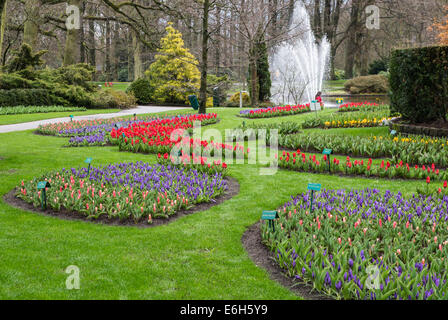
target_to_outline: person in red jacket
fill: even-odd
[[[319,102],[321,108],[322,110],[324,105],[321,97],[322,93],[320,90],[316,95],[315,98],[315,100]]]

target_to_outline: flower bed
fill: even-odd
[[[376,103],[364,102],[360,103],[349,103],[340,105],[338,109],[338,112],[346,112],[365,111],[363,112],[372,111],[376,111],[385,110],[389,111],[389,106],[387,105],[380,105]]]
[[[405,179],[421,179],[448,180],[448,171],[437,169],[434,164],[426,166],[421,166],[416,165],[412,167],[408,164],[401,161],[394,165],[387,161],[382,161],[380,165],[374,165],[372,159],[366,160],[353,160],[348,157],[344,159],[336,157],[332,157],[329,163],[326,155],[307,155],[299,150],[296,152],[290,153],[284,151],[278,158],[278,164],[280,168],[297,171],[319,173],[325,173],[330,170],[332,174],[357,175],[367,177],[375,177],[396,179],[400,178]]]
[[[184,128],[191,128],[194,121],[199,121],[204,125],[216,123],[217,119],[216,114],[208,114],[204,115],[193,115],[177,116],[162,118],[142,118],[133,120],[117,118],[102,120],[87,120],[62,123],[49,124],[41,126],[36,131],[42,134],[68,137],[72,137],[69,141],[69,146],[73,147],[84,146],[103,146],[114,142],[112,138],[117,138],[111,136],[112,131],[116,132],[117,127],[124,128],[137,125],[142,127],[157,128],[159,131],[161,127],[172,127],[182,122]]]
[[[204,173],[208,175],[212,175],[219,174],[225,177],[227,173],[227,164],[218,160],[209,159],[209,158],[194,154],[190,155],[182,152],[180,156],[173,157],[173,156],[167,153],[163,154],[163,155],[159,153],[157,160],[160,164],[167,166],[175,166],[183,168],[188,166],[188,168],[196,170],[201,173]]]
[[[283,116],[287,116],[299,114],[311,111],[310,110],[310,103],[305,105],[301,105],[289,106],[291,105],[273,107],[269,108],[262,108],[258,109],[244,110],[240,111],[240,116],[247,118],[266,118]]]
[[[46,189],[48,207],[57,211],[64,209],[73,212],[90,219],[96,219],[103,217],[110,219],[131,220],[135,222],[146,221],[151,224],[153,218],[168,218],[180,210],[188,208],[195,204],[209,202],[226,191],[227,185],[221,173],[209,175],[187,168],[178,168],[169,165],[151,164],[141,162],[125,163],[96,167],[91,167],[89,174],[86,168],[65,170],[53,172],[27,182],[22,181],[17,196],[36,207],[41,207],[41,191],[36,190],[36,186],[39,181],[48,181],[52,187]]]
[[[192,153],[201,154],[210,154],[211,157],[219,154],[232,153],[233,158],[247,158],[249,151],[244,149],[244,146],[240,145],[224,144],[216,142],[190,138],[190,135],[183,136],[184,130],[190,130],[193,126],[193,121],[200,121],[205,124],[211,121],[216,121],[216,114],[209,114],[205,115],[197,115],[186,118],[178,118],[160,123],[158,121],[154,122],[133,124],[125,128],[115,129],[111,130],[111,142],[119,146],[120,151],[160,154],[171,153],[174,146],[177,153],[183,150],[185,154],[192,155]],[[172,139],[171,135],[176,129],[177,133],[177,139]]]
[[[273,251],[277,253],[277,263],[291,276],[311,283],[319,291],[337,298],[352,299],[445,299],[447,287],[447,259],[448,215],[447,211],[448,197],[441,199],[421,196],[403,197],[402,193],[394,194],[387,190],[384,194],[377,190],[367,189],[361,191],[331,190],[315,193],[313,203],[314,212],[311,208],[311,197],[309,193],[293,197],[278,210],[279,218],[274,221],[275,231],[266,223],[261,226],[263,242]],[[373,281],[374,274],[379,281]]]
[[[302,128],[306,129],[311,128],[322,128],[326,129],[335,128],[348,128],[371,127],[384,126],[388,124],[388,122],[394,118],[389,117],[389,112],[385,111],[378,111],[376,112],[356,112],[344,114],[335,113],[328,116],[317,118],[312,117],[308,119],[302,124]]]
[[[377,158],[386,157],[391,157],[393,163],[398,163],[401,161],[411,164],[418,164],[433,163],[441,167],[448,167],[448,140],[421,136],[407,137],[376,136],[364,137],[333,134],[313,133],[289,135],[279,135],[279,146],[293,150],[300,149],[304,151],[313,152],[320,152],[326,148],[332,149],[334,153],[357,156]]]

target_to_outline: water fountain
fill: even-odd
[[[271,100],[276,103],[281,104],[288,104],[309,103],[314,100],[317,92],[322,91],[323,80],[326,73],[330,48],[330,44],[325,37],[318,43],[316,40],[310,25],[310,18],[305,8],[301,2],[297,2],[294,11],[290,26],[290,37],[292,40],[288,41],[276,48],[270,60],[272,84],[271,90],[272,94]]]

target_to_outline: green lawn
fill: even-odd
[[[246,228],[259,220],[262,210],[275,209],[288,200],[290,195],[304,192],[309,182],[321,183],[324,188],[377,188],[384,190],[401,191],[405,194],[411,194],[424,182],[379,180],[318,175],[279,170],[275,176],[261,176],[257,165],[230,165],[230,175],[238,180],[241,188],[239,195],[209,210],[181,218],[167,225],[144,229],[129,227],[105,226],[85,222],[62,220],[12,208],[1,200],[0,205],[0,299],[278,299],[300,299],[296,295],[269,278],[268,274],[250,260],[241,243],[241,237]],[[82,166],[85,158],[92,156],[94,165],[128,161],[142,161],[155,162],[155,156],[118,152],[117,147],[73,148],[61,148],[69,139],[35,135],[30,131],[14,133],[0,134],[0,175],[2,179],[0,195],[7,193],[23,179],[29,179],[44,172],[56,169]],[[315,115],[309,114],[259,120],[249,120],[235,117],[239,109],[213,109],[209,112],[218,112],[221,122],[210,127],[222,131],[233,128],[243,121],[279,122],[289,120],[300,121]],[[64,271],[69,264],[80,267],[81,290],[65,290],[65,283],[67,276]],[[346,130],[336,129],[347,134],[366,134],[384,129],[358,129]],[[172,110],[169,114],[187,113]]]
[[[74,112],[61,112],[39,113],[28,114],[6,115],[0,115],[0,125],[14,124],[28,122],[57,118],[68,117],[71,115],[77,116],[98,114],[102,114],[118,112],[121,111],[118,109],[92,109],[90,110]]]
[[[105,83],[103,82],[91,82],[94,84],[98,86],[99,85],[103,86],[102,87],[102,89],[109,89],[109,88],[113,90],[120,91],[126,91],[127,87],[129,86],[130,82],[113,82],[113,86],[111,87],[105,87]]]

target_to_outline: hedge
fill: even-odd
[[[65,105],[68,103],[65,100],[55,96],[48,90],[44,89],[12,89],[8,90],[0,89],[0,106],[9,106],[32,105],[40,105],[44,106],[53,105]]]
[[[448,46],[437,46],[421,48],[395,50],[392,54],[390,65],[391,111],[400,113],[404,119],[413,123],[426,123],[438,120],[446,120],[446,116],[448,109]]]

